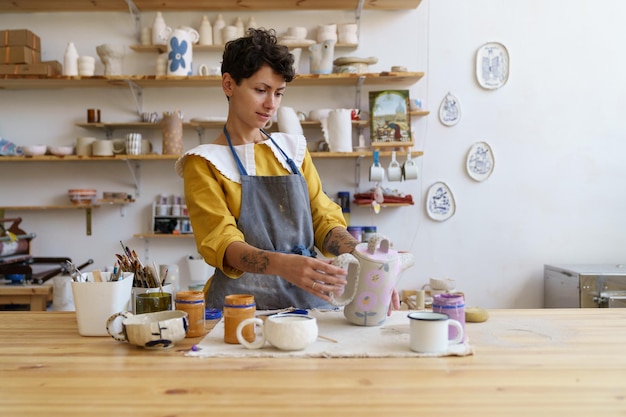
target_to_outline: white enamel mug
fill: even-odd
[[[399,163],[396,159],[396,154],[394,150],[392,153],[392,159],[389,165],[387,170],[388,180],[391,181],[401,181],[403,175],[402,168]]]
[[[417,165],[414,160],[410,159],[407,159],[404,163],[402,169],[405,181],[406,180],[410,180],[417,179],[418,177],[418,169]]]
[[[448,349],[450,345],[458,344],[463,340],[464,334],[463,327],[458,321],[451,319],[446,314],[423,311],[425,312],[414,312],[407,314],[410,321],[410,341],[409,345],[411,350],[420,353],[445,353]],[[455,338],[451,340],[448,339],[448,329],[450,325],[457,329],[457,334]]]

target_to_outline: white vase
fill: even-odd
[[[247,23],[246,30],[249,29],[253,28],[257,28],[258,26],[254,17],[250,17]]]
[[[199,45],[213,45],[213,30],[210,22],[207,16],[203,16],[198,32],[199,34]]]
[[[165,21],[161,12],[157,12],[152,26],[152,45],[165,45],[172,31],[172,29],[166,25]]]
[[[234,25],[237,29],[237,38],[243,37],[244,35],[244,27],[243,22],[240,17],[237,17],[237,18]]]
[[[303,129],[299,118],[296,112],[293,108],[281,106],[277,111],[277,116],[278,128],[280,132],[292,134],[303,134]]]
[[[302,49],[303,48],[295,48],[290,51],[294,58],[294,62],[293,66],[296,73],[299,73],[299,65],[301,57]]]
[[[336,42],[333,40],[327,40],[320,43],[309,46],[310,56],[310,73],[315,74],[328,74],[332,73],[333,65],[334,46]]]
[[[328,135],[328,139],[327,141],[331,152],[352,152],[352,134],[351,111],[350,109],[334,109],[329,114],[327,122]]]
[[[223,45],[224,43],[222,36],[222,30],[226,25],[224,20],[221,14],[218,14],[217,18],[213,25],[213,44],[218,45]]]
[[[193,60],[193,44],[197,42],[199,38],[199,34],[195,29],[188,27],[182,27],[174,30],[167,43],[168,49],[168,58],[167,75],[185,76],[189,76],[193,74],[192,62]]]
[[[78,61],[79,55],[75,46],[73,42],[69,42],[66,48],[64,56],[64,61],[62,74],[66,76],[78,76]]]

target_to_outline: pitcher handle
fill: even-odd
[[[360,264],[357,258],[351,254],[345,253],[335,258],[332,262],[333,265],[338,266],[348,271],[347,278],[346,276],[347,283],[342,295],[336,298],[332,292],[329,295],[331,299],[331,303],[335,306],[344,306],[352,302],[356,295],[360,273]]]
[[[368,246],[367,251],[371,254],[375,254],[377,249],[384,253],[388,253],[392,245],[389,239],[384,236],[380,234],[373,234],[368,241]]]

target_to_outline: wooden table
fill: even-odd
[[[467,357],[358,359],[228,359],[220,358],[204,359],[187,357],[183,354],[200,339],[186,339],[169,351],[148,351],[105,337],[82,337],[78,335],[74,312],[0,312],[0,415],[13,417],[30,416],[177,416],[410,416],[626,416],[626,309],[577,309],[537,310],[494,310],[487,322],[467,324],[467,332],[476,354]]]
[[[47,302],[52,300],[52,295],[53,289],[52,285],[13,285],[5,284],[0,286],[0,305],[29,305],[31,311],[46,311]]]

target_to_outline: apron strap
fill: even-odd
[[[287,155],[278,145],[271,136],[265,130],[261,129],[260,129],[263,134],[264,134],[268,137],[281,153],[294,174],[299,175],[301,175],[299,170],[295,164],[295,162],[289,157]]]
[[[235,160],[237,164],[238,169],[241,176],[247,176],[247,172],[245,168],[236,153],[232,144],[230,136],[227,129],[225,125],[224,124],[223,131],[225,135],[229,146]]]

